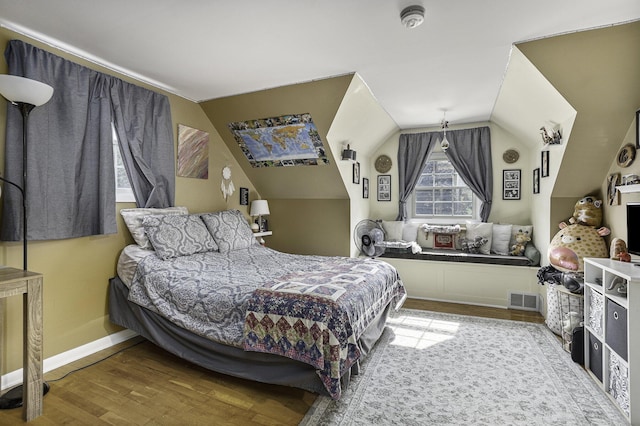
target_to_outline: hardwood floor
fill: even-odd
[[[316,398],[314,394],[299,389],[263,384],[231,377],[206,370],[178,358],[141,338],[135,338],[46,374],[45,378],[52,388],[44,398],[44,415],[29,423],[35,425],[289,425],[298,425]],[[537,313],[410,299],[404,304],[405,308],[533,322],[543,322],[543,318]],[[0,410],[0,425],[22,424],[22,409]],[[70,371],[87,366],[57,381]]]

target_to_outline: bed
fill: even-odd
[[[117,275],[109,281],[109,315],[112,322],[136,332],[170,352],[205,368],[234,376],[263,382],[297,387],[338,399],[352,374],[358,374],[359,364],[381,336],[389,311],[400,307],[407,295],[395,267],[377,259],[295,255],[276,251],[258,244],[242,214],[234,210],[194,215],[181,208],[164,209],[127,209],[120,212],[137,244],[125,247],[118,260]]]

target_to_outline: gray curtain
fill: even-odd
[[[122,87],[122,97],[129,100],[141,95],[119,79],[89,69],[18,40],[8,42],[5,54],[10,74],[22,76],[41,81],[54,87],[54,95],[48,103],[33,110],[30,115],[28,133],[28,179],[27,183],[28,223],[28,240],[39,240],[72,238],[90,235],[117,233],[111,122],[115,103],[138,105],[134,102],[113,101],[112,87]],[[17,108],[8,104],[5,151],[5,178],[22,185],[22,117]],[[3,217],[0,238],[5,241],[16,241],[22,239],[21,202],[20,192],[9,185],[5,185],[3,195]],[[133,120],[128,123],[136,126],[143,122],[166,119],[169,136],[161,139],[162,144],[171,141],[171,171],[162,173],[162,186],[166,193],[165,197],[153,195],[154,199],[172,203],[174,187],[173,144],[167,97],[163,115]],[[123,108],[122,116],[139,113],[143,108]],[[151,108],[144,113],[158,113],[159,109]],[[139,102],[150,101],[148,96]],[[153,148],[137,149],[144,152]],[[169,149],[163,148],[160,152],[165,153]],[[160,165],[166,168],[166,161]]]
[[[398,158],[399,194],[399,211],[396,220],[407,220],[407,209],[406,204],[418,181],[427,159],[436,144],[441,139],[438,132],[429,132],[431,133],[401,134],[399,139]]]
[[[491,153],[491,140],[489,126],[477,128],[447,131],[447,139],[450,144],[445,153],[460,176],[473,192],[482,202],[480,217],[483,222],[487,221],[491,210],[493,189],[493,177]]]

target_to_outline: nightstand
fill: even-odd
[[[262,237],[266,236],[270,236],[272,235],[272,231],[264,231],[262,232],[255,232],[253,233],[254,237],[258,239],[258,242],[262,245],[266,244],[265,243],[264,239]]]

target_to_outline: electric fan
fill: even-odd
[[[355,243],[359,250],[365,255],[371,257],[376,257],[384,253],[385,248],[376,244],[384,242],[384,231],[378,223],[372,220],[366,219],[359,222],[354,229],[354,237]]]

